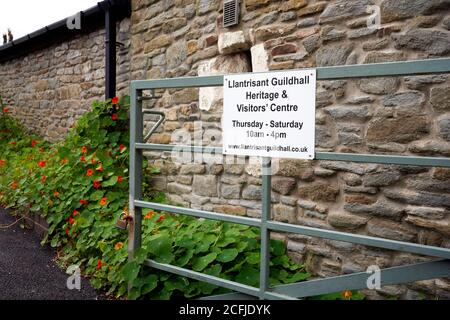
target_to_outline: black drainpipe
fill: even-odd
[[[116,15],[114,11],[114,8],[109,1],[105,7],[105,98],[108,99],[112,98],[116,96]]]

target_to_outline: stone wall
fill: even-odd
[[[132,39],[132,79],[144,79],[218,74],[433,58],[450,56],[450,1],[432,0],[374,0],[330,1],[298,0],[283,1],[247,0],[242,3],[241,23],[234,28],[221,28],[221,1],[185,0],[160,1],[136,0],[133,4],[131,35]],[[281,159],[273,179],[272,194],[273,218],[278,221],[450,248],[450,169],[318,161],[301,161]],[[317,96],[317,150],[326,151],[444,156],[450,156],[450,92],[448,74],[394,78],[374,78],[355,81],[319,81]],[[229,159],[215,163],[197,158],[184,162],[176,161],[170,153],[147,152],[150,162],[162,168],[162,174],[153,178],[153,186],[166,192],[173,203],[188,207],[244,216],[259,217],[261,208],[261,171],[253,159]],[[201,143],[220,147],[221,131],[222,95],[220,87],[177,90],[158,90],[152,94],[154,98],[143,106],[166,112],[166,121],[149,140],[155,143]],[[424,257],[298,235],[273,234],[285,240],[290,254],[317,276],[330,276],[366,270],[368,265],[377,265],[381,268],[428,260]],[[450,297],[450,282],[443,278],[366,292],[369,298],[391,297],[417,299],[421,297]],[[381,9],[381,25],[375,28],[366,26],[370,13],[367,9],[374,5]],[[155,123],[148,117],[147,128]]]
[[[126,95],[129,80],[261,71],[445,57],[450,55],[450,0],[242,0],[239,26],[222,28],[222,0],[132,0],[132,19],[122,21],[118,40],[126,45],[119,50],[118,73],[118,93]],[[274,174],[272,190],[273,218],[278,221],[450,248],[450,169],[321,161],[301,161],[281,159]],[[450,76],[444,75],[329,81],[319,81],[317,89],[316,135],[317,150],[344,152],[450,156]],[[77,116],[89,108],[92,99],[102,99],[104,83],[103,30],[0,65],[0,88],[11,102],[13,114],[23,120],[30,130],[54,140],[60,139]],[[261,208],[261,171],[256,159],[220,159],[216,163],[196,157],[184,162],[176,161],[170,153],[146,152],[149,161],[161,168],[161,174],[152,177],[154,188],[165,191],[173,204],[243,216],[259,217]],[[149,141],[156,143],[192,143],[221,146],[222,93],[220,88],[147,91],[154,99],[144,102],[144,107],[164,111],[167,119]],[[425,260],[429,258],[346,243],[296,235],[274,234],[272,236],[286,241],[290,256],[304,264],[316,276],[330,276],[366,270],[368,265],[377,265],[382,268]],[[422,297],[450,298],[450,282],[444,278],[391,287],[366,292],[369,298],[396,297],[414,299]],[[381,11],[381,24],[369,28],[367,21],[372,15],[369,9]],[[146,115],[146,130],[154,124],[154,119]]]
[[[59,43],[42,50],[32,52],[0,64],[0,93],[8,104],[11,114],[17,118],[32,132],[42,136],[51,141],[57,141],[63,139],[68,130],[80,115],[89,110],[93,100],[104,100],[105,84],[105,33],[103,28],[85,35],[79,36],[67,42]],[[122,94],[128,93],[129,81],[129,48],[130,44],[129,35],[130,19],[125,19],[118,26],[118,39],[123,45],[118,48],[117,69],[117,91]]]

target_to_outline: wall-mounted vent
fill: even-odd
[[[239,0],[224,0],[223,17],[223,27],[230,27],[238,24],[239,22]]]

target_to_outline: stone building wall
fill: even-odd
[[[450,1],[432,0],[344,0],[325,1],[305,0],[276,1],[264,0],[245,0],[241,5],[241,21],[238,26],[224,29],[221,25],[221,1],[187,0],[158,1],[136,0],[133,4],[131,33],[132,41],[132,79],[145,79],[218,74],[433,58],[450,56]],[[446,169],[323,161],[302,161],[281,159],[273,179],[272,194],[273,218],[278,221],[450,248],[450,170]],[[317,150],[359,153],[371,153],[450,156],[450,92],[448,75],[439,75],[318,82],[316,140]],[[252,159],[221,159],[215,163],[198,157],[182,162],[169,153],[147,152],[150,162],[162,168],[162,174],[153,178],[153,186],[166,192],[173,203],[188,207],[244,216],[259,217],[261,208],[261,185],[260,166]],[[155,143],[193,143],[220,147],[221,132],[222,94],[220,88],[188,89],[179,90],[160,90],[150,93],[154,98],[143,106],[166,112],[166,121],[149,140]],[[369,265],[377,265],[382,268],[425,260],[429,258],[346,243],[295,235],[273,234],[285,240],[290,254],[317,276],[330,276],[366,270]],[[369,298],[396,297],[415,299],[422,297],[450,297],[450,282],[444,278],[365,292]],[[371,6],[379,6],[381,13],[381,25],[375,28],[367,26]],[[148,117],[147,128],[153,125],[152,118]]]
[[[121,22],[119,40],[126,45],[118,51],[118,93],[127,94],[130,80],[247,72],[446,57],[450,55],[450,0],[241,0],[240,25],[230,28],[222,28],[222,0],[132,0],[132,17]],[[278,221],[450,248],[450,169],[321,161],[304,161],[280,159],[274,174],[272,190],[273,218]],[[317,88],[316,133],[317,150],[337,152],[450,156],[450,80],[447,74],[425,76],[329,81],[319,81]],[[60,139],[77,116],[89,108],[91,100],[103,98],[104,77],[103,30],[0,65],[0,89],[11,101],[13,114],[22,119],[31,130],[53,140]],[[219,159],[215,163],[205,156],[179,161],[171,153],[146,152],[149,161],[161,168],[161,174],[153,176],[153,187],[166,192],[173,204],[243,216],[259,217],[261,208],[261,173],[257,159],[235,158]],[[192,143],[215,146],[221,146],[222,93],[220,88],[147,91],[154,99],[144,102],[144,107],[164,111],[167,119],[149,141],[156,143]],[[430,258],[334,241],[289,234],[272,234],[287,242],[289,254],[308,268],[316,276],[330,276],[366,270],[369,265],[377,265],[381,268],[426,260]],[[369,298],[396,297],[414,299],[422,297],[450,298],[450,282],[444,278],[391,287],[366,292]],[[369,28],[367,22],[372,15],[370,10],[381,11],[381,24]],[[146,116],[146,129],[155,124],[150,116]]]
[[[77,37],[67,42],[56,44],[42,50],[32,52],[0,64],[0,93],[9,106],[11,114],[22,121],[26,128],[32,132],[42,136],[51,141],[57,141],[63,139],[69,128],[74,124],[76,119],[90,108],[93,100],[104,100],[105,84],[105,29],[99,29],[88,34]],[[129,48],[130,44],[129,35],[130,19],[125,19],[118,24],[118,39],[123,45],[118,48],[117,65],[117,91],[122,94],[128,93],[129,81]]]

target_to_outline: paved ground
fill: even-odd
[[[40,246],[40,237],[33,231],[24,230],[17,224],[9,229],[0,229],[0,300],[4,299],[39,300],[93,300],[101,298],[97,292],[91,287],[86,279],[82,279],[81,286],[81,290],[68,290],[66,284],[68,275],[63,271],[57,267],[54,261],[55,253],[52,248]],[[6,211],[0,208],[0,226],[10,224],[16,220],[7,214]]]

